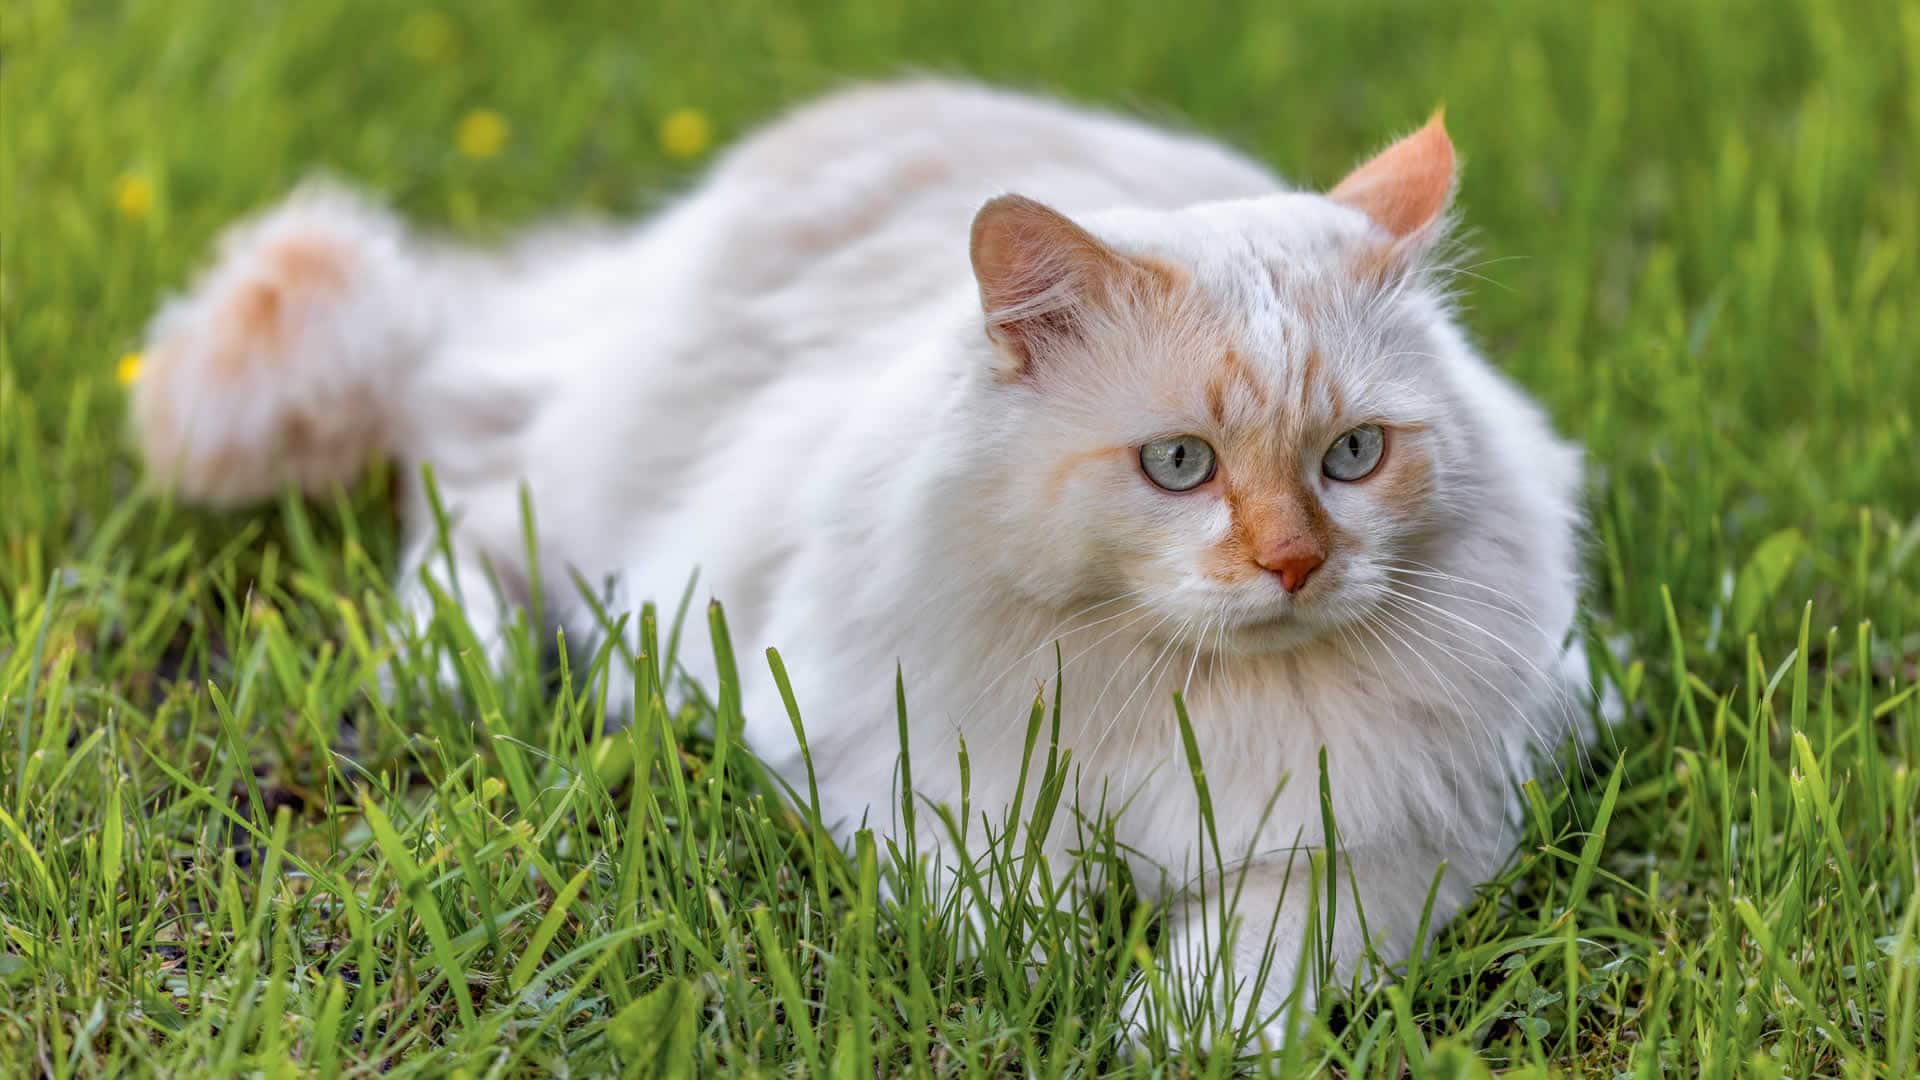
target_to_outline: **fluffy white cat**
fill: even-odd
[[[518,491],[531,488],[546,583],[619,577],[625,602],[673,601],[696,566],[743,648],[779,647],[802,704],[828,822],[898,829],[894,674],[904,668],[918,795],[958,805],[957,738],[967,740],[973,807],[994,817],[1011,800],[1030,703],[1064,656],[1064,726],[1086,800],[1104,794],[1142,886],[1170,883],[1169,960],[1196,979],[1223,930],[1198,842],[1196,797],[1169,694],[1184,689],[1236,895],[1235,979],[1200,988],[1268,1026],[1294,984],[1309,908],[1302,850],[1322,844],[1317,758],[1325,748],[1340,836],[1338,875],[1358,892],[1373,945],[1390,961],[1407,954],[1437,872],[1436,927],[1506,859],[1518,835],[1514,785],[1580,726],[1588,674],[1570,639],[1576,606],[1579,458],[1521,393],[1474,352],[1449,309],[1439,259],[1455,177],[1454,150],[1438,116],[1322,194],[1292,191],[1261,166],[1208,140],[1026,96],[954,84],[916,82],[852,89],[801,109],[739,143],[685,199],[633,230],[484,255],[418,239],[390,214],[336,187],[311,186],[225,239],[217,266],[156,318],[132,410],[148,467],[186,495],[221,504],[351,480],[372,453],[435,469],[469,617],[487,641],[500,625],[485,565],[517,602],[527,580]],[[749,669],[742,688],[748,737],[763,759],[797,779],[792,731],[770,677]],[[446,580],[424,494],[409,493],[402,589],[427,612],[421,570]],[[1354,902],[1342,902],[1332,932],[1336,972],[1352,972],[1363,948]],[[577,596],[547,606],[575,641],[597,629]],[[1269,955],[1276,972],[1255,995],[1250,976]]]

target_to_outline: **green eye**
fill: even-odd
[[[1346,482],[1358,481],[1372,473],[1378,466],[1383,456],[1385,439],[1383,430],[1377,425],[1368,424],[1359,426],[1341,435],[1327,451],[1323,459],[1323,472],[1331,479]]]
[[[1143,472],[1158,486],[1169,491],[1180,492],[1190,490],[1206,482],[1214,473],[1215,455],[1212,447],[1198,436],[1184,435],[1147,443],[1140,448],[1140,461]]]

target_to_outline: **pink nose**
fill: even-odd
[[[1278,575],[1284,588],[1290,593],[1296,592],[1304,586],[1311,574],[1323,564],[1324,558],[1320,552],[1309,549],[1294,548],[1270,558],[1262,558],[1256,561],[1264,568]]]

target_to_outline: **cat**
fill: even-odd
[[[529,586],[519,492],[531,491],[544,582],[617,580],[621,610],[676,598],[696,566],[742,646],[780,648],[802,706],[828,823],[900,833],[894,675],[904,676],[918,796],[959,805],[958,740],[970,755],[970,806],[988,814],[1011,801],[1031,702],[1058,674],[1081,796],[1104,795],[1137,884],[1169,908],[1164,954],[1177,976],[1274,1042],[1309,927],[1303,850],[1323,843],[1317,761],[1324,750],[1338,832],[1337,876],[1365,906],[1337,902],[1330,935],[1336,975],[1351,975],[1368,945],[1390,962],[1410,952],[1429,896],[1438,928],[1509,858],[1520,829],[1515,785],[1582,729],[1589,674],[1577,637],[1581,457],[1522,392],[1474,351],[1451,306],[1448,254],[1456,154],[1439,113],[1322,193],[1293,190],[1256,162],[1203,137],[1017,93],[940,80],[846,88],[774,121],[721,156],[697,187],[642,225],[484,254],[418,235],[387,210],[337,184],[313,183],[225,237],[217,264],[154,318],[130,409],[139,449],[158,484],[220,506],[351,482],[378,453],[414,477],[429,463],[453,529],[444,559],[420,482],[406,488],[400,593],[421,619],[434,609],[423,575],[457,596],[489,649]],[[759,755],[805,791],[790,720],[770,677],[743,673],[745,732]],[[1170,697],[1183,690],[1236,900],[1221,925],[1221,870],[1198,851],[1198,803]],[[599,629],[587,603],[549,587],[547,610],[574,641]],[[1233,981],[1205,958],[1230,930]],[[689,671],[711,681],[712,657],[689,655]],[[951,841],[920,814],[928,845]]]

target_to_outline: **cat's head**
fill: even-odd
[[[1430,265],[1444,231],[1456,168],[1453,148],[1439,117],[1361,166],[1327,194],[1291,193],[1164,212],[1115,212],[1075,221],[1037,202],[1010,194],[987,203],[974,221],[971,252],[992,351],[970,412],[982,512],[1018,589],[1064,608],[1106,602],[1144,627],[1241,652],[1281,648],[1320,636],[1364,614],[1386,586],[1389,569],[1416,561],[1486,482],[1447,362],[1468,348],[1450,321]]]

